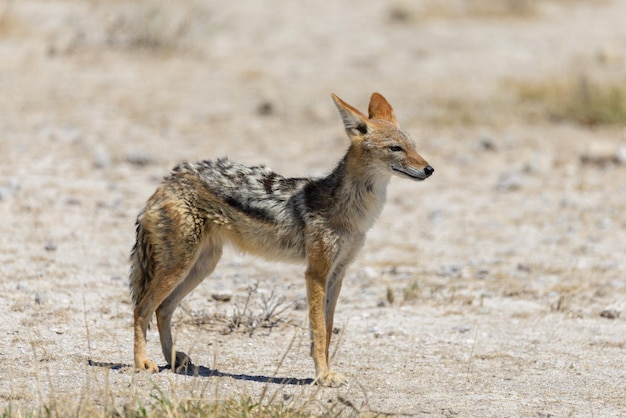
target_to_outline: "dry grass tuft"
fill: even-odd
[[[201,399],[187,399],[176,401],[167,396],[164,392],[157,388],[146,403],[139,402],[133,406],[127,404],[121,409],[110,406],[102,406],[96,401],[86,401],[79,403],[69,399],[44,405],[37,409],[27,410],[9,406],[0,412],[2,418],[23,417],[42,418],[72,416],[79,417],[130,417],[134,418],[147,417],[189,418],[198,417],[251,417],[301,418],[313,416],[302,407],[298,408],[290,406],[282,402],[264,403],[258,402],[247,396],[219,401],[213,401]]]
[[[403,289],[404,302],[412,302],[420,300],[422,296],[422,292],[419,284],[417,281],[413,281],[409,286]]]
[[[124,415],[134,417],[142,417],[146,416],[157,417],[247,417],[269,417],[284,418],[293,417],[297,418],[311,417],[312,415],[300,409],[290,407],[283,403],[266,403],[258,402],[246,395],[239,398],[233,398],[222,401],[210,401],[195,399],[191,399],[175,402],[160,392],[156,392],[153,396],[151,409],[147,409],[140,406],[135,410],[126,410]]]
[[[121,9],[107,28],[107,41],[110,45],[153,50],[167,50],[179,47],[183,39],[189,32],[195,10],[191,7],[173,7],[169,2],[153,0],[141,0],[132,3]]]
[[[571,122],[585,126],[613,125],[626,123],[626,84],[624,80],[618,81],[607,80],[597,81],[585,74],[574,77],[560,78],[534,82],[521,82],[513,83],[518,100],[527,116],[533,119],[544,119],[557,122]]]
[[[395,5],[390,8],[389,13],[389,21],[397,23],[406,23],[412,20],[421,21],[432,19],[486,18],[526,18],[535,16],[537,13],[538,2],[529,0],[460,0],[444,2],[435,0],[430,0],[419,3],[417,10],[410,10],[416,6],[409,3],[410,7],[406,5]]]
[[[286,300],[285,296],[280,296],[273,290],[268,294],[258,291],[258,281],[248,287],[246,297],[243,304],[235,303],[230,313],[221,313],[209,314],[202,312],[193,312],[183,308],[189,318],[180,322],[191,324],[195,326],[212,326],[218,324],[221,326],[221,333],[228,334],[237,331],[242,331],[247,333],[251,336],[258,329],[271,329],[281,324],[289,324],[290,321],[286,314],[295,307],[295,302]]]

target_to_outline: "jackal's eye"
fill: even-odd
[[[389,150],[393,152],[399,152],[403,151],[403,148],[401,146],[397,145],[391,145],[390,147],[389,145]]]

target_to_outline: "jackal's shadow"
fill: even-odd
[[[263,383],[268,383],[284,385],[308,385],[312,384],[314,380],[310,378],[302,379],[290,377],[284,377],[242,374],[238,374],[222,372],[216,369],[211,369],[205,366],[201,366],[190,365],[189,367],[175,371],[177,374],[198,377],[229,377],[237,380],[252,381]],[[121,363],[99,362],[88,358],[87,363],[89,366],[107,368],[111,370],[119,370],[133,367],[130,365]],[[159,373],[165,370],[171,370],[170,366],[159,366]]]

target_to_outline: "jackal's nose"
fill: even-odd
[[[428,177],[432,175],[434,171],[434,168],[429,165],[425,167],[424,170],[425,175]]]

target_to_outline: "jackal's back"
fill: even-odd
[[[176,166],[151,197],[137,219],[136,228],[136,242],[131,253],[130,288],[135,305],[143,298],[149,283],[159,272],[176,270],[177,265],[169,260],[176,260],[180,264],[187,258],[192,258],[205,241],[211,240],[213,246],[225,241],[244,251],[276,259],[300,260],[304,258],[304,207],[302,201],[302,189],[312,180],[305,178],[286,178],[263,166],[248,166],[225,159],[187,163]]]
[[[192,172],[198,175],[208,192],[224,202],[228,206],[246,215],[260,221],[278,224],[291,221],[293,217],[298,215],[295,206],[296,195],[310,179],[304,178],[286,178],[264,166],[247,166],[224,158],[213,161],[203,161],[196,163],[183,163],[175,168],[173,176],[183,172]]]

